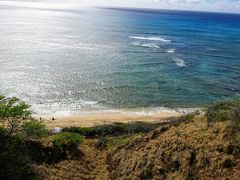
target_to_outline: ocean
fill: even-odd
[[[240,98],[240,14],[234,14],[164,10],[88,8],[63,8],[59,9],[30,6],[23,6],[0,4],[0,93],[9,97],[14,96],[18,97],[30,104],[36,113],[42,115],[69,115],[88,111],[128,109],[147,108],[159,109],[170,108],[193,108],[202,107],[214,102],[227,99]]]

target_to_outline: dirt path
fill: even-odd
[[[96,141],[97,140],[90,139],[86,139],[79,147],[79,148],[84,155],[79,158],[80,159],[62,161],[58,163],[51,165],[45,165],[47,164],[37,166],[37,172],[38,172],[43,176],[39,179],[57,180],[56,179],[62,180],[63,179],[80,180],[78,179],[85,180],[109,180],[108,164],[107,159],[107,152],[105,151],[101,151],[95,148],[94,145]]]
[[[110,179],[109,176],[108,170],[107,153],[105,150],[101,151],[97,149],[94,146],[94,142],[95,144],[96,140],[88,140],[83,144],[81,145],[81,149],[85,155],[86,160],[91,162],[89,162],[92,166],[93,167],[90,173],[90,174],[94,179],[99,180],[106,180]]]

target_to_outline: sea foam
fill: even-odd
[[[161,37],[150,37],[136,36],[129,36],[130,39],[147,40],[152,41],[158,41],[167,42],[171,42],[171,40],[168,40]]]
[[[53,117],[68,117],[80,112],[90,109],[101,109],[101,103],[100,105],[98,101],[84,101],[86,100],[71,101],[68,99],[69,100],[64,100],[61,102],[53,102],[38,104],[33,105],[32,108],[33,111],[37,112],[38,115],[44,117],[52,116]]]
[[[173,48],[169,49],[165,52],[170,53],[175,53],[175,49]]]
[[[158,50],[159,46],[154,43],[142,43],[138,41],[135,41],[130,44],[133,46],[138,46],[148,48],[157,48]]]
[[[159,48],[159,46],[153,43],[145,43],[140,45],[143,47],[154,48]]]
[[[186,64],[184,60],[180,58],[174,58],[174,60],[177,66],[181,67],[186,66]]]

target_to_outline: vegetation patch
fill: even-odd
[[[25,145],[24,141],[21,137],[13,135],[11,136],[8,135],[8,131],[2,128],[0,128],[0,179],[33,179],[35,175],[31,165],[31,161],[27,153],[27,148]]]
[[[123,123],[118,122],[116,123],[110,124],[97,126],[93,127],[82,127],[84,128],[78,127],[69,127],[63,128],[63,132],[70,132],[79,134],[84,136],[87,138],[103,137],[110,136],[120,136],[128,134],[141,133],[148,132],[162,125],[161,123],[153,123],[143,122]]]
[[[235,125],[239,125],[240,121],[240,100],[234,100],[232,101],[227,101],[216,103],[211,106],[207,108],[206,115],[208,122],[215,122],[232,121]]]
[[[5,128],[6,131],[9,135],[18,133],[21,128],[22,123],[27,120],[31,119],[31,115],[32,113],[29,105],[19,99],[14,97],[12,98],[7,98],[3,96],[0,95],[0,125]]]
[[[44,124],[41,122],[37,120],[33,120],[25,122],[22,126],[22,130],[26,137],[40,138],[45,137],[49,135],[49,133],[46,129]]]
[[[63,133],[59,133],[51,136],[47,138],[56,145],[58,146],[67,145],[76,145],[82,142],[83,141],[83,137],[80,135],[76,133],[62,132]]]

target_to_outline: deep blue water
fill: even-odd
[[[105,109],[151,107],[200,107],[209,103],[225,99],[240,98],[240,15],[232,14],[155,10],[117,9],[79,9],[69,10],[42,9],[4,6],[0,6],[0,93],[10,96],[17,96],[32,104],[35,111],[48,114],[64,111],[80,111],[88,109]]]

